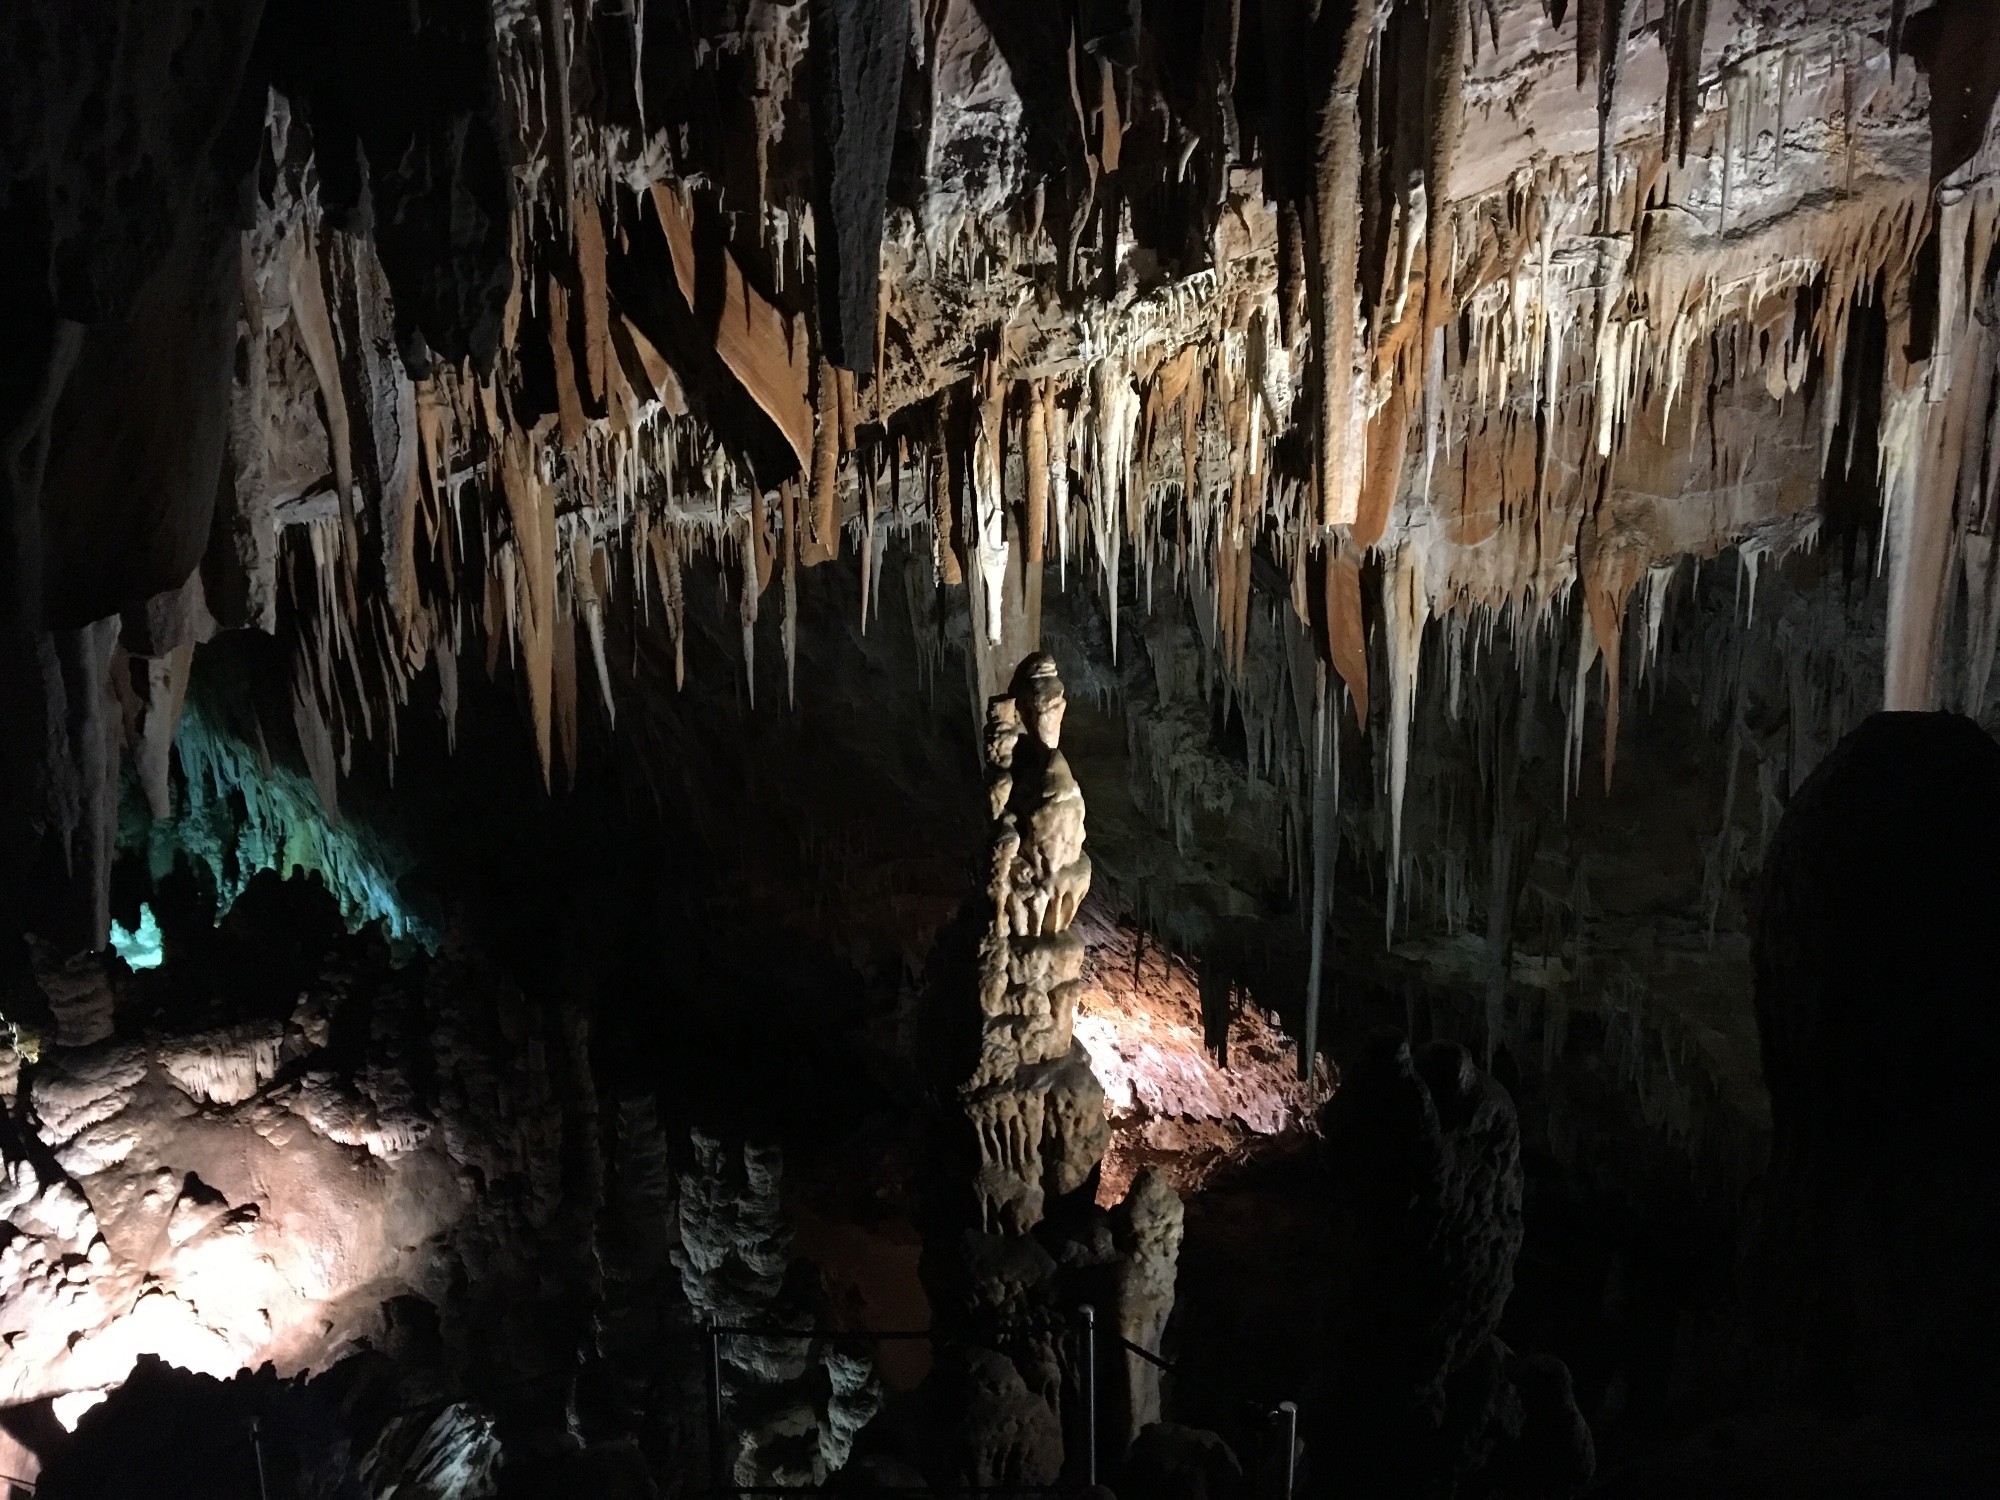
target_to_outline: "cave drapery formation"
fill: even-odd
[[[1594,1423],[1670,1406],[1669,1381],[1514,1345],[1552,1315],[1522,1217],[1535,1177],[1727,1240],[1748,1193],[1769,1195],[1747,1256],[1753,1356],[1685,1311],[1675,1357],[1764,1372],[1773,1400],[1897,1413],[1896,1382],[1977,1412],[1987,1385],[1932,1303],[1974,1305],[1959,1238],[1927,1259],[1847,1236],[1857,1211],[1928,1222],[1890,1147],[1850,1161],[1828,1079],[1868,1050],[1861,1004],[1798,938],[1861,919],[1801,869],[1886,867],[1835,836],[1898,755],[1991,796],[1981,750],[1842,737],[1874,709],[1989,715],[2000,630],[2000,34],[1981,0],[361,0],[22,0],[0,15],[0,1165],[0,1405],[93,1398],[131,1376],[130,1417],[183,1401],[271,1428],[274,1462],[328,1470],[330,1410],[368,1439],[344,1472],[360,1488],[683,1483],[713,1461],[698,1425],[701,1322],[803,1326],[717,1355],[733,1482],[822,1484],[839,1470],[981,1485],[1071,1482],[1080,1472],[1076,1307],[1151,1354],[1228,1321],[1210,1274],[1242,1247],[1199,1188],[1324,1125],[1303,1240],[1333,1248],[1291,1287],[1300,1363],[1263,1372],[1309,1403],[1305,1453],[1351,1450],[1351,1483],[1387,1494],[1566,1494],[1591,1481]],[[906,1223],[859,1258],[899,1257],[940,1341],[911,1402],[888,1350],[836,1336],[872,1282],[820,1220],[792,1229],[771,1144],[633,1083],[658,1033],[592,999],[645,970],[600,941],[682,902],[718,949],[758,944],[715,913],[765,900],[854,972],[913,1126]],[[1220,1410],[1134,1353],[1097,1366],[1117,1477],[1170,1494],[1266,1483],[1213,1434],[1163,1419]],[[559,959],[492,935],[544,915],[516,892],[475,921],[421,878],[457,843],[453,879],[531,850],[577,888]],[[792,948],[698,967],[679,931],[657,943],[705,995],[657,1025],[697,1050],[743,1047],[723,993],[767,982]],[[137,976],[103,954],[142,884],[159,900],[171,972]],[[473,794],[507,836],[480,843],[441,787],[496,766]],[[326,932],[269,874],[317,876],[349,936]],[[1775,1442],[1893,1466],[1801,1419]],[[1625,1493],[1668,1493],[1709,1460],[1672,1453]],[[269,1358],[290,1374],[184,1388],[152,1356],[215,1378]],[[690,839],[604,831],[619,797]],[[1903,1297],[1849,1308],[1836,1288],[1855,1265]],[[1324,1056],[1388,1017],[1339,1090]],[[351,1250],[324,1263],[288,1235],[311,1221]],[[1891,1081],[1915,1109],[1931,1059],[1913,1052]]]

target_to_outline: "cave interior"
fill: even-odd
[[[5,1500],[395,1500],[840,1494],[1238,1500],[1981,1496],[2000,1489],[2000,193],[2000,18],[1992,0],[74,0],[70,0],[12,0],[0,13],[0,1487]]]

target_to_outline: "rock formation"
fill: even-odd
[[[1316,1407],[1318,1483],[1329,1494],[1444,1497],[1485,1493],[1506,1473],[1523,1494],[1574,1495],[1589,1481],[1594,1464],[1591,1438],[1569,1395],[1568,1372],[1516,1356],[1496,1336],[1522,1242],[1520,1128],[1511,1096],[1457,1044],[1433,1043],[1414,1053],[1400,1036],[1382,1035],[1347,1070],[1325,1120],[1337,1217],[1337,1291],[1326,1357],[1326,1387]]]
[[[109,1037],[74,1047],[47,1028],[22,1027],[17,1096],[0,1117],[0,1404],[29,1415],[51,1492],[101,1494],[65,1466],[70,1445],[58,1425],[162,1358],[174,1366],[164,1394],[137,1391],[89,1446],[128,1465],[151,1400],[182,1423],[224,1423],[212,1439],[225,1447],[243,1440],[242,1413],[209,1388],[239,1371],[274,1365],[288,1391],[310,1375],[315,1418],[346,1446],[326,1479],[463,1500],[495,1492],[504,1439],[511,1482],[640,1495],[661,1475],[706,1473],[702,1343],[668,1257],[684,1242],[673,1173],[648,1100],[627,1100],[600,1135],[580,1015],[528,997],[467,951],[459,933],[452,954],[399,972],[364,938],[320,956],[308,989],[273,1016],[268,992],[244,1013],[204,994],[194,1026],[177,1010],[183,957],[141,976],[101,962],[91,971],[114,1027]],[[254,920],[308,933],[332,908],[324,893],[277,894],[260,885],[225,922],[219,939],[237,943]],[[870,1411],[867,1362],[842,1359],[818,1390],[838,1448]],[[161,1467],[162,1494],[184,1473],[192,1494],[221,1494],[227,1483],[199,1463]],[[82,983],[70,965],[43,971],[51,990]],[[36,1449],[9,1452],[14,1471],[32,1480]]]
[[[0,1401],[79,1403],[168,1345],[202,1369],[373,1367],[362,1451],[427,1473],[498,1443],[508,1486],[642,1494],[707,1462],[685,1419],[697,1309],[796,1308],[768,1162],[705,1146],[687,1184],[669,1166],[685,1121],[822,1103],[879,1154],[877,1222],[917,1239],[940,1335],[926,1466],[1019,1483],[1078,1469],[1077,1308],[1148,1348],[1168,1339],[1185,1218],[1136,1150],[1105,1173],[1107,1089],[1123,1127],[1230,1142],[1318,1102],[1320,1066],[1384,1020],[1463,1045],[1365,1057],[1331,1115],[1345,1233],[1333,1440],[1362,1486],[1559,1490],[1587,1469],[1588,1433],[1672,1428],[1708,1377],[1663,1329],[1727,1321],[1715,1271],[1769,1155],[1749,1269],[1772,1400],[1813,1417],[1983,1400],[1988,1296],[1960,1273],[1989,1221],[1981,1171],[1990,1029],[1947,1008],[1990,964],[1941,914],[1988,884],[1933,808],[1856,794],[1854,824],[1902,829],[1888,852],[1840,841],[1847,781],[1920,765],[1982,807],[1978,773],[1879,727],[1811,787],[1811,768],[1875,708],[1995,713],[2000,640],[2000,38],[1985,0],[1268,0],[1151,6],[1078,0],[355,0],[11,0],[0,20],[0,1051]],[[1190,960],[1201,998],[1171,1091],[1093,1070],[1076,1028],[1083,900]],[[1659,1241],[1643,1357],[1608,1338],[1564,1369],[1502,1346],[1523,1194],[1523,1154],[1569,1208],[1584,1305]],[[873,1388],[839,1348],[764,1342],[731,1371],[745,1474],[820,1477],[837,1466]],[[1147,1474],[1228,1482],[1149,1364],[1106,1354],[1100,1430]],[[323,880],[366,961],[313,972],[284,920],[257,934],[268,985],[215,956],[237,908],[294,874]],[[157,985],[105,954],[145,898],[176,954]],[[1270,1014],[1257,1063],[1223,1082],[1239,992]],[[1971,1205],[1918,1250],[1889,1232],[1948,1196]],[[1769,902],[1752,962],[1753,879],[1782,821]],[[1222,1146],[1246,1194],[1303,1191]],[[978,898],[936,943],[976,844]],[[915,1164],[880,1146],[923,1115]]]
[[[991,842],[986,887],[941,941],[931,980],[928,1062],[936,1082],[928,1145],[923,1272],[937,1327],[948,1340],[931,1390],[956,1449],[933,1456],[932,1471],[953,1483],[977,1472],[1022,1485],[1053,1483],[1065,1462],[1063,1435],[1081,1436],[1078,1309],[1085,1300],[1099,1307],[1105,1329],[1156,1351],[1172,1304],[1182,1205],[1163,1175],[1144,1172],[1108,1217],[1093,1201],[1098,1170],[1110,1138],[1103,1092],[1073,1031],[1085,952],[1072,924],[1089,887],[1083,798],[1060,747],[1066,695],[1052,658],[1038,653],[1021,661],[1009,691],[989,703],[986,737]],[[1107,1341],[1100,1353],[1100,1439],[1107,1466],[1160,1410],[1157,1372]]]
[[[609,618],[661,619],[684,678],[689,568],[727,570],[753,696],[759,618],[796,662],[801,572],[858,552],[866,620],[892,534],[966,596],[982,697],[1039,638],[1044,564],[1095,570],[1115,651],[1125,567],[1201,614],[1206,648],[1233,679],[1278,662],[1261,606],[1280,603],[1314,667],[1380,719],[1393,806],[1375,838],[1398,867],[1427,626],[1561,630],[1577,652],[1575,723],[1598,700],[1608,778],[1624,706],[1625,643],[1684,558],[1781,555],[1812,543],[1817,489],[1888,504],[1886,702],[1928,705],[1946,693],[1944,591],[1960,535],[1974,567],[1968,660],[1991,665],[1992,570],[1960,453],[1986,431],[1989,49],[1972,0],[1779,7],[1498,0],[1474,21],[1434,2],[1001,17],[968,0],[910,13],[869,0],[680,14],[447,0],[324,16],[308,4],[116,6],[94,21],[37,0],[0,57],[18,125],[6,148],[21,296],[5,412],[11,502],[37,522],[7,556],[8,878],[60,871],[69,940],[101,946],[120,743],[157,804],[195,645],[222,629],[274,632],[298,748],[331,812],[358,744],[391,763],[412,700],[454,718],[462,653],[507,659],[545,776],[576,770],[580,722],[617,717]]]
[[[1176,1269],[1184,1228],[1184,1206],[1162,1170],[1150,1166],[1139,1173],[1112,1215],[1113,1236],[1120,1256],[1113,1269],[1113,1328],[1128,1344],[1158,1352],[1173,1307]],[[1108,1414],[1107,1430],[1119,1450],[1130,1446],[1143,1429],[1162,1420],[1161,1370],[1129,1349],[1122,1351],[1125,1377],[1113,1387],[1123,1417]]]
[[[1986,1000],[2000,953],[1989,913],[2000,892],[1990,852],[2000,834],[2000,746],[1974,724],[1952,715],[1880,714],[1839,744],[1791,801],[1772,847],[1756,945],[1758,1018],[1773,1115],[1772,1157],[1749,1271],[1779,1390],[1788,1398],[1850,1420],[1863,1412],[1922,1427],[1988,1431],[1999,1390],[1987,1352],[2000,1328],[2000,1300],[1984,1267],[2000,1218],[1999,1135],[1981,1083],[2000,1062],[2000,1025]]]
[[[720,1470],[736,1486],[818,1487],[846,1464],[856,1435],[876,1414],[882,1398],[868,1356],[834,1338],[816,1338],[809,1333],[819,1319],[809,1265],[795,1259],[780,1197],[781,1157],[775,1148],[753,1144],[735,1147],[697,1130],[694,1169],[680,1180],[679,1245],[674,1255],[684,1294],[702,1325],[754,1331],[722,1337],[720,1344],[725,1451]]]

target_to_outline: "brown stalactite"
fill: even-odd
[[[1310,235],[1318,242],[1312,272],[1318,414],[1316,477],[1321,525],[1350,524],[1357,504],[1352,475],[1358,434],[1353,376],[1360,246],[1358,203],[1361,169],[1360,83],[1367,63],[1375,13],[1373,6],[1356,2],[1339,37],[1325,39],[1327,72],[1323,96],[1314,110],[1313,188]]]
[[[1118,102],[1114,67],[1109,57],[1099,57],[1099,91],[1100,131],[1098,156],[1101,172],[1107,176],[1118,173],[1122,157],[1123,131]]]
[[[558,430],[565,446],[576,446],[582,442],[587,423],[581,393],[578,387],[571,342],[571,323],[569,295],[560,283],[552,279],[546,287],[549,344],[553,359],[558,410]]]
[[[1378,544],[1385,537],[1397,494],[1401,488],[1411,419],[1409,389],[1412,382],[1408,376],[1396,379],[1384,407],[1369,420],[1368,459],[1356,516],[1349,533],[1352,546],[1364,551]]]
[[[1332,541],[1324,549],[1324,596],[1328,657],[1349,692],[1358,726],[1365,732],[1368,724],[1369,696],[1368,666],[1359,559],[1348,547]]]
[[[650,550],[666,622],[674,647],[676,690],[685,687],[685,606],[681,559],[666,531],[654,531],[650,538]]]
[[[811,534],[797,550],[804,566],[814,566],[833,560],[838,551],[839,505],[839,470],[841,447],[841,403],[835,367],[823,358],[819,367],[815,429],[811,475]]]
[[[1605,687],[1603,786],[1608,795],[1613,781],[1622,702],[1622,637],[1627,604],[1645,569],[1645,558],[1628,550],[1604,548],[1594,526],[1587,523],[1580,551],[1580,568],[1585,578],[1585,604],[1595,640],[1603,656]]]
[[[542,479],[528,437],[511,431],[502,439],[501,462],[502,490],[513,534],[518,568],[525,587],[513,602],[517,616],[512,625],[521,647],[521,662],[527,683],[538,753],[546,787],[552,784],[553,681],[556,643],[556,538],[553,496]]]
[[[836,366],[835,371],[841,450],[843,455],[854,453],[858,447],[859,411],[855,373]]]
[[[610,346],[610,315],[606,276],[606,247],[600,210],[595,202],[579,199],[573,203],[572,216],[575,232],[576,262],[582,291],[581,305],[588,386],[593,406],[604,404],[607,388],[607,367],[613,358]]]

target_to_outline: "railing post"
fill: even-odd
[[[260,1419],[254,1415],[250,1422],[250,1433],[257,1472],[260,1500],[268,1500],[269,1495],[261,1436]]]
[[[1293,1500],[1296,1474],[1298,1408],[1295,1402],[1287,1400],[1279,1404],[1277,1415],[1282,1418],[1285,1430],[1285,1449],[1283,1469],[1284,1479],[1283,1500]]]
[[[1097,1337],[1096,1308],[1086,1303],[1081,1310],[1084,1327],[1084,1389],[1086,1436],[1086,1483],[1094,1487],[1098,1482],[1097,1427]]]
[[[718,1495],[722,1494],[727,1477],[725,1470],[723,1396],[721,1372],[721,1334],[718,1326],[712,1324],[707,1327],[708,1348],[707,1377],[709,1403],[708,1418],[711,1478],[712,1489]]]

